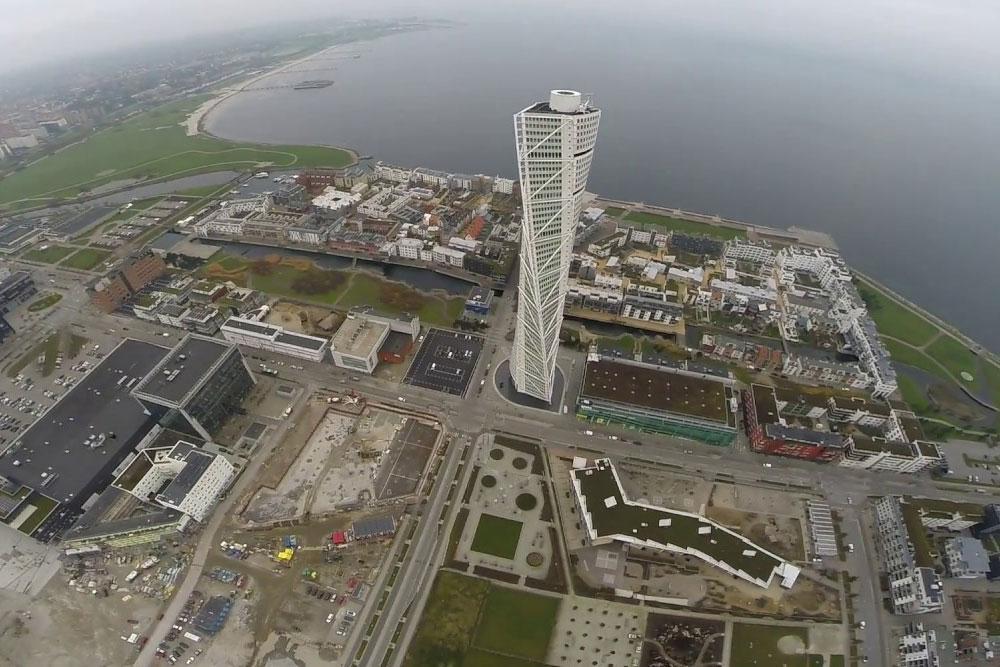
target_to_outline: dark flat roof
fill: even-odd
[[[765,385],[753,384],[751,388],[757,424],[761,426],[777,422],[779,418],[777,404],[775,398],[775,392],[773,388]]]
[[[382,516],[368,517],[353,522],[352,527],[355,539],[364,539],[387,535],[394,533],[396,525],[393,515],[380,515]]]
[[[725,384],[716,380],[701,378],[651,366],[601,358],[597,361],[588,361],[580,397],[632,405],[654,410],[695,417],[731,425],[732,417],[726,403],[727,395]]]
[[[277,342],[313,350],[322,349],[327,343],[327,341],[314,337],[298,334],[291,332],[281,332],[275,339]]]
[[[776,423],[764,425],[765,433],[770,437],[777,438],[788,441],[835,449],[843,449],[846,445],[846,438],[842,434],[817,431],[806,428],[787,426]]]
[[[204,452],[192,449],[186,453],[183,459],[185,464],[181,471],[159,495],[167,501],[173,504],[180,504],[197,483],[214,460],[214,456]]]
[[[37,226],[37,223],[21,219],[16,220],[0,221],[0,247],[10,248],[16,246],[29,236],[37,234],[40,230]]]
[[[183,404],[185,398],[199,387],[217,365],[235,345],[220,340],[189,334],[160,362],[144,381],[133,390],[137,396],[148,396],[176,405]]]
[[[234,317],[230,317],[223,323],[223,327],[241,330],[256,334],[271,336],[277,331],[277,327],[264,324],[259,322],[246,320],[242,318]]]
[[[18,451],[5,453],[0,459],[0,474],[31,487],[61,503],[72,499],[85,490],[102,474],[108,474],[120,461],[127,450],[135,446],[137,436],[149,430],[153,423],[140,404],[129,395],[127,385],[131,378],[141,379],[165,356],[167,348],[131,339],[126,339],[106,356],[101,362],[15,441],[22,443]],[[105,434],[104,442],[98,447],[87,446],[89,436]],[[53,479],[43,486],[43,481]]]

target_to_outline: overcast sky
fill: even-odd
[[[603,0],[506,0],[500,3],[477,0],[263,0],[162,0],[156,3],[133,0],[0,0],[0,71],[21,70],[24,66],[203,34],[277,23],[338,16],[455,18],[463,21],[484,18],[514,22],[536,17],[541,10],[556,29],[567,12],[584,12],[604,16],[610,26],[616,21],[640,20],[703,31],[717,37],[753,40],[816,52],[904,65],[917,71],[960,72],[963,76],[1000,80],[1000,3],[995,0],[755,0],[627,0],[613,4]]]

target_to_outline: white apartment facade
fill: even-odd
[[[421,260],[421,252],[425,244],[423,240],[415,238],[402,238],[397,243],[397,252],[401,258],[416,260]]]
[[[533,104],[515,115],[514,127],[523,210],[520,252],[519,302],[513,350],[510,366],[515,388],[520,392],[547,402],[551,400],[572,246],[595,147],[601,112],[590,104],[589,98],[576,91],[553,90],[547,102]]]

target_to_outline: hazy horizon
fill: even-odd
[[[369,2],[351,0],[333,5],[322,0],[302,0],[276,8],[273,2],[258,0],[215,0],[209,3],[183,0],[143,7],[126,0],[107,0],[91,5],[63,0],[40,0],[8,6],[0,32],[0,76],[75,58],[106,56],[131,49],[157,46],[195,37],[265,27],[275,28],[308,20],[323,29],[323,23],[340,17],[392,19],[406,17],[468,21],[549,22],[555,29],[565,25],[566,11],[600,16],[612,28],[624,19],[641,16],[645,23],[720,39],[754,43],[764,50],[777,44],[806,58],[831,58],[861,61],[872,67],[895,70],[902,76],[924,77],[1000,92],[1000,80],[994,75],[1000,63],[1000,4],[977,0],[942,3],[935,0],[850,0],[846,3],[806,5],[790,0],[765,1],[719,0],[715,2],[636,0],[625,11],[594,0],[556,0],[541,7],[529,0],[515,0],[502,6],[473,6],[458,0],[376,0]],[[553,41],[572,40],[573,35],[554,32]]]

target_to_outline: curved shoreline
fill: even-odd
[[[206,129],[205,124],[210,115],[224,102],[241,93],[253,91],[247,87],[275,75],[283,73],[290,68],[309,61],[313,58],[337,49],[346,45],[333,45],[279,66],[274,69],[252,76],[247,80],[224,88],[216,95],[205,102],[187,117],[184,124],[188,136],[196,136],[201,135],[235,144],[243,144],[265,146],[278,146],[283,144],[272,142],[246,142],[216,135]],[[360,153],[352,148],[346,146],[322,144],[309,144],[307,145],[341,150],[348,153],[351,158],[351,162],[348,166],[356,165],[359,161]]]

